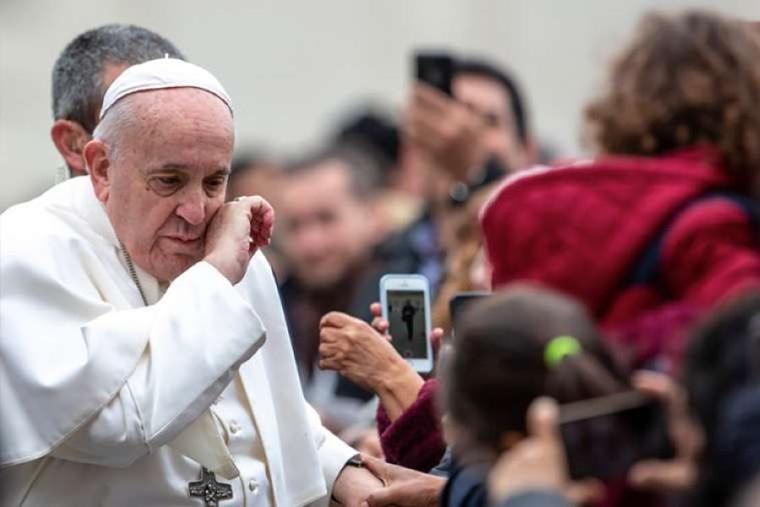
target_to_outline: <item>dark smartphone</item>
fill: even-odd
[[[623,477],[632,465],[643,459],[671,459],[674,455],[674,448],[670,439],[664,408],[660,402],[637,391],[627,391],[622,393],[561,405],[560,410],[560,429],[567,456],[570,476],[573,480],[591,477],[607,480]]]
[[[456,336],[458,326],[461,326],[461,319],[467,307],[476,302],[491,295],[490,293],[484,292],[460,292],[451,297],[449,301],[449,309],[452,327],[452,336]]]
[[[423,52],[417,52],[415,56],[416,78],[450,96],[452,95],[451,83],[453,79],[455,68],[454,59],[449,55],[445,53]]]

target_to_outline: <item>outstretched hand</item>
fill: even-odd
[[[335,370],[356,384],[377,394],[391,421],[395,420],[412,405],[417,398],[424,381],[408,362],[404,360],[391,344],[387,334],[383,334],[365,322],[340,312],[330,312],[322,318],[320,325],[319,368]]]
[[[383,507],[387,506],[406,507],[435,507],[439,505],[440,496],[446,482],[445,478],[436,476],[397,466],[375,458],[364,456],[363,463],[370,471],[384,483],[384,487],[371,493],[364,504],[369,507]]]
[[[342,507],[360,507],[365,505],[365,499],[384,487],[384,483],[368,468],[362,467],[345,466],[339,474],[333,486],[332,496]]]
[[[371,391],[378,392],[386,383],[393,372],[408,365],[389,342],[387,338],[365,322],[341,312],[330,312],[323,317],[320,323],[319,367],[323,369],[336,370],[353,382]]]

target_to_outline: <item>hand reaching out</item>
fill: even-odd
[[[375,392],[381,390],[398,370],[411,370],[412,374],[417,375],[391,345],[386,337],[380,334],[364,321],[339,312],[330,312],[321,319],[320,328],[319,367],[325,369],[336,370],[356,384]]]
[[[432,475],[390,464],[375,458],[364,456],[363,461],[366,467],[384,483],[385,487],[372,493],[367,499],[365,505],[369,507],[383,507],[387,506],[404,507],[435,507],[439,505],[440,496],[446,482],[445,478]]]
[[[365,322],[340,312],[331,312],[324,316],[320,324],[319,366],[323,369],[335,370],[356,384],[377,394],[390,419],[394,421],[415,402],[425,380],[403,359],[391,344],[389,336],[380,332]]]

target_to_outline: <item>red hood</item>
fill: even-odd
[[[615,291],[619,289],[642,252],[671,214],[685,202],[709,190],[730,187],[731,181],[720,167],[716,152],[705,146],[656,158],[609,157],[589,162],[551,168],[535,169],[508,179],[483,208],[481,221],[487,253],[493,269],[492,281],[494,288],[516,280],[533,280],[571,294],[582,300],[595,315],[601,316]]]

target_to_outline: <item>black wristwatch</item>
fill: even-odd
[[[363,462],[361,458],[361,455],[357,455],[355,456],[354,456],[345,463],[344,467],[347,466],[357,467],[359,468],[363,467]]]

